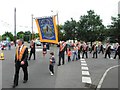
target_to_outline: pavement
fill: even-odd
[[[1,71],[0,76],[0,89],[2,89],[2,62],[0,60],[0,73]]]
[[[66,57],[65,61],[65,65],[57,66],[58,60],[58,48],[54,46],[50,48],[50,51],[48,51],[46,56],[44,58],[42,55],[42,47],[36,47],[36,60],[32,60],[33,58],[33,56],[29,62],[29,69],[28,67],[29,73],[29,81],[25,84],[22,83],[23,75],[22,68],[20,72],[19,84],[17,88],[82,88],[91,89],[93,85],[94,86],[97,87],[103,75],[107,69],[111,67],[119,64],[117,58],[116,60],[112,59],[103,59],[104,55],[100,54],[99,53],[98,59],[94,59],[92,58],[92,54],[89,53],[89,58],[87,59],[83,59],[76,61],[72,61],[68,63],[66,59],[68,58]],[[15,47],[12,47],[12,50],[6,50],[4,51],[5,59],[4,61],[1,61],[0,62],[2,62],[2,88],[11,88],[13,84],[14,69],[14,61]],[[110,88],[115,87],[113,88],[118,88],[118,69],[116,68],[114,69],[113,69],[109,72],[104,81],[102,84],[102,88]],[[52,50],[55,54],[56,62],[55,68],[55,72],[54,76],[51,76],[48,69],[49,63],[49,59],[50,55],[49,52],[51,52]],[[107,83],[110,82],[110,81],[114,83],[114,85],[111,83]],[[94,87],[93,90],[95,90]],[[29,44],[28,45],[29,47]]]

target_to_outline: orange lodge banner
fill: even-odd
[[[40,41],[43,42],[53,43],[58,44],[58,30],[57,29],[55,16],[52,17],[38,18],[35,19],[37,25],[38,31],[40,37]]]

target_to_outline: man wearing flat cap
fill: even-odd
[[[28,69],[27,71],[28,63],[27,59],[28,57],[28,48],[24,45],[24,41],[22,39],[18,40],[18,47],[16,48],[15,61],[15,69],[14,82],[13,87],[14,89],[17,85],[18,87],[19,73],[20,68],[22,68],[24,74],[23,83],[26,83],[28,80]]]

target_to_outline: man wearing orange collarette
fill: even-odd
[[[24,45],[24,41],[22,39],[18,40],[18,47],[16,48],[15,61],[15,72],[14,79],[14,83],[12,87],[15,88],[17,85],[18,87],[19,73],[20,68],[22,68],[22,69],[24,73],[23,83],[26,83],[28,80],[28,69],[27,71],[28,63],[27,59],[28,57],[28,48]]]

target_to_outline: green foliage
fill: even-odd
[[[17,33],[17,38],[20,39],[24,39],[24,33],[25,32],[21,31]]]
[[[64,40],[65,41],[66,40],[65,33],[64,28],[63,30],[63,25],[56,26],[58,27],[58,37],[59,41],[63,41]]]
[[[32,36],[31,32],[30,31],[26,31],[24,34],[24,41],[28,41],[31,40]]]
[[[75,40],[77,37],[76,33],[77,35],[77,23],[74,19],[73,21],[73,18],[71,18],[71,21],[66,21],[63,27],[66,40],[70,40],[68,39],[73,40]]]
[[[108,26],[108,31],[107,34],[109,38],[110,36],[110,41],[113,42],[119,42],[120,44],[120,15],[119,13],[117,17],[111,17],[112,23],[111,21],[111,25]]]
[[[81,38],[83,40],[89,42],[87,41],[92,42],[98,40],[102,40],[100,41],[104,40],[104,39],[103,35],[104,37],[103,31],[104,33],[104,28],[105,28],[103,24],[102,25],[102,20],[101,20],[99,15],[96,15],[94,11],[90,10],[91,11],[87,11],[87,15],[85,15],[81,16],[79,21],[78,24],[78,28],[79,38]]]
[[[6,33],[2,35],[2,40],[6,40],[6,37],[9,37],[12,42],[14,39],[13,34],[10,32],[4,32]]]
[[[2,40],[2,36],[0,34],[0,42]]]
[[[77,22],[71,18],[71,21],[66,21],[63,27],[65,28],[63,28],[65,32],[64,31],[66,39],[67,40],[71,39],[74,40],[79,40],[92,42],[98,40],[103,41],[105,39],[105,35],[104,31],[105,33],[105,28],[103,24],[102,25],[102,20],[101,20],[99,15],[96,15],[94,11],[92,10],[88,11],[87,10],[87,15],[85,15],[81,16],[79,21]]]

